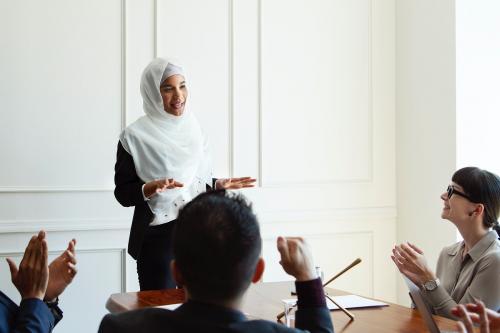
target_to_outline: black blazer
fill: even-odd
[[[254,320],[248,321],[241,312],[214,305],[193,301],[189,301],[173,311],[159,308],[150,308],[115,314],[109,314],[104,317],[99,328],[99,333],[124,333],[147,332],[153,333],[158,332],[180,333],[191,332],[218,333],[223,332],[246,333],[282,333],[295,333],[307,331],[313,333],[333,333],[333,328],[330,313],[326,306],[322,307],[300,308],[296,313],[296,329],[289,328],[282,324],[264,320]]]
[[[142,187],[144,183],[138,176],[136,171],[134,162],[132,156],[125,150],[120,142],[118,142],[114,181],[115,185],[114,195],[118,202],[125,207],[135,206],[129,239],[128,248],[128,253],[136,260],[138,259],[145,233],[154,216],[143,196]],[[212,187],[206,186],[207,191],[214,187],[216,179],[212,179]]]
[[[135,206],[129,239],[128,248],[128,252],[134,259],[138,258],[144,237],[145,232],[149,224],[153,220],[154,216],[144,199],[141,186],[145,183],[138,177],[132,156],[125,150],[119,141],[117,151],[117,157],[115,167],[115,174],[114,178],[115,186],[114,195],[118,202],[125,207]]]

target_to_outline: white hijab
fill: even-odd
[[[120,135],[120,141],[123,147],[133,158],[137,174],[142,181],[147,182],[158,179],[171,178],[184,184],[183,188],[168,189],[151,197],[148,203],[152,211],[155,215],[155,219],[152,224],[159,224],[171,221],[177,217],[178,210],[184,203],[189,201],[199,193],[205,191],[206,184],[211,185],[211,166],[208,149],[208,143],[194,114],[185,108],[182,116],[176,116],[169,114],[165,111],[160,92],[160,86],[164,79],[175,74],[180,74],[185,77],[181,67],[177,65],[169,66],[169,61],[157,57],[145,69],[142,75],[140,87],[145,115],[127,127]]]

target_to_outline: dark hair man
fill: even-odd
[[[242,298],[250,284],[260,280],[264,270],[264,262],[261,256],[262,241],[257,219],[247,201],[240,195],[233,195],[221,190],[202,194],[186,205],[180,212],[174,233],[172,270],[175,280],[184,287],[187,301],[174,311],[155,308],[144,309],[117,314],[109,314],[104,317],[98,332],[235,332],[298,332],[305,330],[312,332],[334,332],[329,311],[326,306],[321,280],[317,277],[310,252],[304,240],[300,238],[278,238],[277,246],[281,256],[281,264],[286,272],[296,278],[296,288],[298,296],[298,309],[294,329],[273,322],[262,320],[247,320],[240,310]]]

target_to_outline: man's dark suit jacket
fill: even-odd
[[[296,329],[289,328],[282,324],[264,320],[247,320],[243,313],[216,305],[193,301],[189,301],[173,311],[159,308],[151,308],[132,311],[119,314],[109,314],[104,317],[99,328],[99,333],[121,333],[144,332],[154,333],[167,332],[171,333],[192,332],[217,333],[222,332],[247,333],[264,333],[268,332],[283,333],[301,332],[305,330],[312,333],[333,333],[333,328],[330,313],[326,306],[321,281],[317,280],[296,283],[298,298],[298,308],[295,321]]]
[[[128,248],[128,253],[135,259],[139,258],[139,253],[141,249],[145,233],[154,216],[143,196],[142,187],[144,183],[137,174],[132,156],[125,150],[120,142],[118,142],[117,154],[117,158],[115,166],[115,178],[114,176],[115,187],[114,194],[117,200],[122,206],[127,207],[135,206],[129,239]],[[209,190],[214,186],[216,179],[212,179],[212,187],[207,184],[207,190]]]
[[[51,332],[55,325],[55,319],[51,311],[44,302],[38,299],[30,299],[22,300],[19,307],[13,301],[0,291],[0,333],[34,333]]]

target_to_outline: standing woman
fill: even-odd
[[[146,67],[141,77],[141,92],[145,115],[127,127],[120,136],[115,167],[115,196],[119,203],[126,207],[135,206],[128,247],[128,252],[137,262],[137,270],[141,290],[175,288],[175,283],[170,273],[171,249],[171,237],[179,208],[200,193],[215,188],[237,189],[254,186],[255,180],[249,177],[213,180],[207,141],[194,114],[185,108],[188,95],[185,76],[182,67],[157,57]]]

